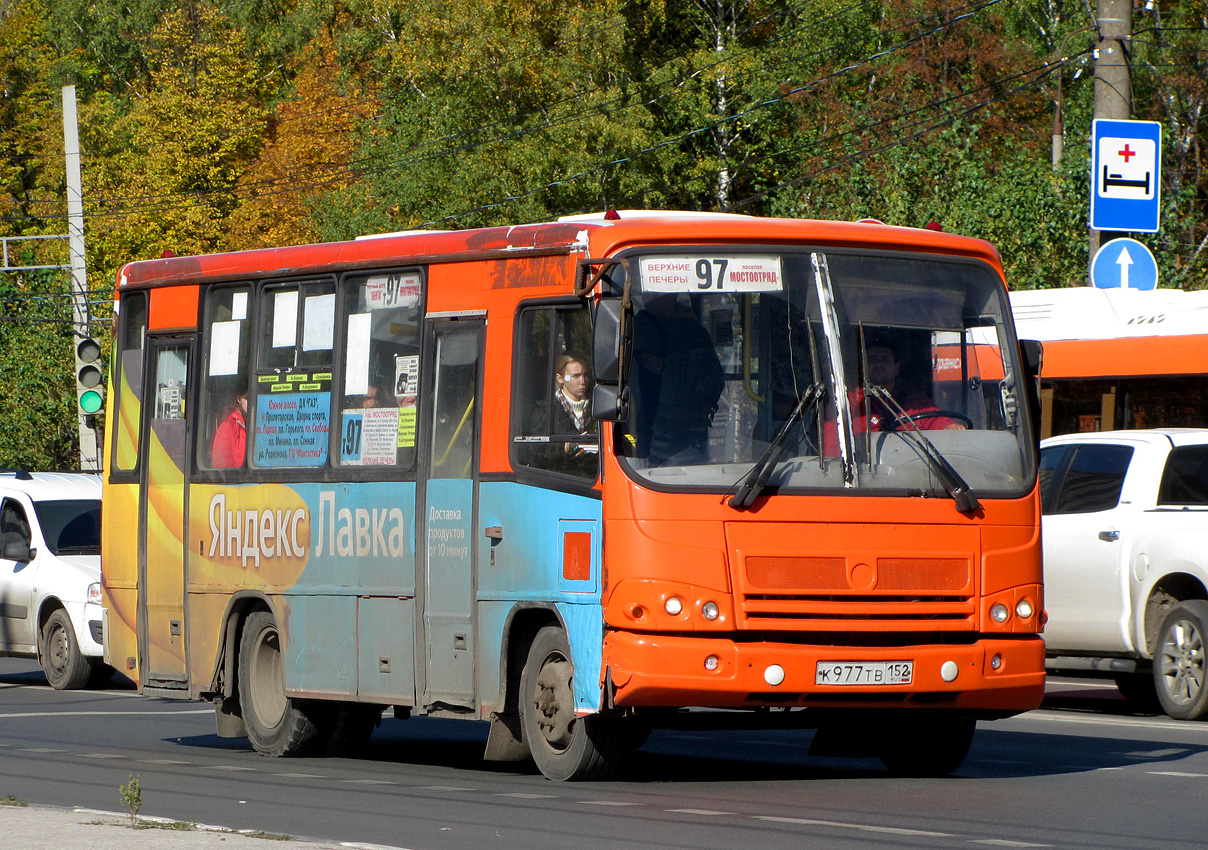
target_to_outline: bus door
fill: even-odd
[[[473,531],[476,526],[481,360],[485,323],[479,316],[429,317],[423,362],[431,364],[427,384],[432,403],[424,405],[417,501],[419,517],[416,523],[418,582],[422,596],[421,645],[425,650],[420,687],[424,704],[458,708],[475,708],[474,667],[474,601],[477,583],[475,568],[478,541]]]
[[[187,381],[193,338],[149,339],[146,400],[142,410],[147,419],[143,432],[146,441],[140,495],[138,633],[141,681],[145,687],[177,689],[187,688],[186,654],[184,645],[186,492],[184,473],[187,455]]]

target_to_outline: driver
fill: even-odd
[[[853,421],[853,432],[857,437],[868,432],[909,430],[912,425],[919,430],[963,430],[968,427],[962,422],[943,415],[932,399],[917,388],[903,386],[899,380],[902,365],[896,344],[886,336],[869,336],[866,348],[867,384],[884,388],[905,412],[909,422],[901,420],[878,398],[869,398],[866,405],[864,386],[850,390],[848,395]],[[834,405],[830,403],[824,430],[824,455],[838,456],[838,437]]]
[[[920,415],[933,411],[939,412],[937,405],[924,393],[917,389],[899,388],[898,381],[901,365],[897,350],[889,340],[874,338],[868,343],[866,356],[867,360],[868,384],[884,387],[920,430],[965,430],[967,425],[949,417]],[[871,413],[866,422],[863,392],[862,388],[853,393],[852,402],[855,432],[859,434],[866,430],[887,431],[909,428],[907,424],[896,421],[896,417],[887,409],[879,399],[873,399],[870,406]]]

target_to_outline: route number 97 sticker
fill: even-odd
[[[689,293],[732,292],[737,293],[774,292],[783,291],[783,270],[780,256],[737,256],[679,256],[663,255],[640,258],[640,271],[641,289],[646,292]]]

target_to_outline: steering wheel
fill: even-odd
[[[903,419],[915,422],[926,419],[937,418],[947,418],[957,420],[963,423],[968,429],[972,429],[974,425],[971,417],[962,412],[950,410],[940,410],[921,411],[917,413],[909,414],[905,417],[896,419],[895,425],[902,422]]]

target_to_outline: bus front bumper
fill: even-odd
[[[605,637],[603,660],[606,678],[611,681],[611,703],[617,707],[701,707],[734,708],[768,706],[834,707],[838,708],[905,707],[956,709],[991,716],[1003,716],[1038,708],[1044,693],[1044,642],[1039,636],[1026,635],[1009,639],[985,638],[974,644],[891,647],[842,647],[761,642],[741,643],[726,639],[642,634],[614,631]],[[840,667],[849,674],[855,665],[876,666],[911,662],[910,684],[826,684],[826,672]]]

